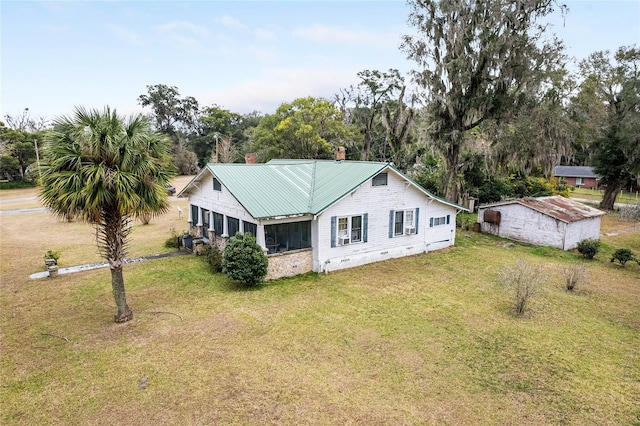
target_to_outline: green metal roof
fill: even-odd
[[[371,178],[387,168],[391,169],[415,185],[426,195],[458,208],[464,208],[434,196],[403,175],[391,163],[350,161],[310,160],[273,160],[263,164],[243,164],[211,163],[183,189],[179,195],[188,194],[193,182],[199,180],[203,173],[207,171],[214,175],[255,219],[292,216],[307,214],[318,214]]]

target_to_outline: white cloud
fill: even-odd
[[[143,36],[132,30],[120,26],[110,25],[105,25],[112,33],[115,37],[124,42],[131,45],[140,46],[144,44]]]
[[[264,71],[259,78],[245,80],[231,86],[215,91],[199,94],[195,97],[204,105],[209,105],[215,103],[229,110],[241,113],[248,113],[256,110],[266,114],[272,114],[282,102],[290,102],[297,98],[311,96],[331,99],[338,90],[353,83],[355,74],[350,70],[328,68],[324,69],[296,68],[298,69],[273,68]]]
[[[238,20],[230,16],[226,15],[220,17],[215,19],[215,22],[227,28],[241,30],[248,30],[248,27],[242,23]]]
[[[156,27],[161,31],[169,33],[182,33],[186,32],[197,36],[204,37],[209,37],[209,31],[206,27],[202,26],[196,25],[187,21],[175,21]]]
[[[358,45],[362,45],[386,48],[398,46],[399,38],[399,34],[383,33],[370,31],[354,30],[332,27],[316,23],[308,27],[300,27],[293,30],[291,36],[323,43],[325,42]]]
[[[262,28],[258,28],[258,29],[253,30],[253,33],[256,38],[263,40],[272,41],[276,39],[276,36],[274,32],[270,30]]]

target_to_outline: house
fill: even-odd
[[[391,163],[323,160],[274,160],[263,164],[208,164],[177,196],[187,196],[190,204],[188,220],[192,235],[223,248],[229,236],[250,231],[268,256],[269,262],[268,280],[312,271],[326,272],[448,247],[455,243],[455,214],[465,208],[434,196],[397,170]]]
[[[478,220],[482,232],[490,233],[502,237],[535,245],[550,246],[565,250],[574,249],[580,241],[586,239],[599,239],[601,217],[605,212],[561,196],[548,196],[546,197],[516,199],[480,206],[478,212]]]
[[[553,173],[556,178],[564,178],[567,185],[575,187],[581,187],[595,189],[598,187],[599,176],[594,171],[592,167],[584,166],[555,166]]]

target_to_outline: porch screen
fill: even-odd
[[[299,222],[295,222],[272,225],[265,225],[265,236],[268,241],[272,241],[278,246],[278,250],[296,250],[311,247],[311,221],[303,221]]]

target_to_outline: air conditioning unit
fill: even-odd
[[[340,245],[344,245],[349,244],[349,236],[338,236],[339,243]]]
[[[416,231],[415,227],[406,227],[405,230],[405,234],[409,235],[411,234],[415,234],[416,232]]]

